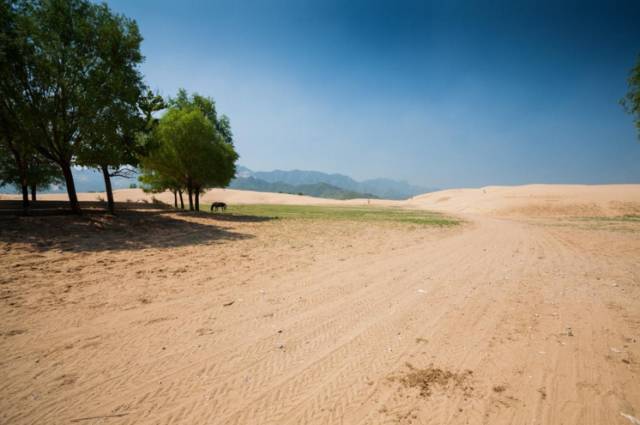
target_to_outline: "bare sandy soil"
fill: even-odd
[[[166,211],[127,212],[117,217],[0,218],[0,424],[17,424],[633,424],[640,415],[640,221],[603,218],[637,213],[640,203],[640,185],[630,186],[533,186],[440,192],[389,205],[421,206],[460,214],[467,222],[451,229],[377,223],[299,220],[231,220]],[[252,201],[249,195],[222,191],[205,194],[205,200],[283,202],[283,195],[274,194]],[[134,200],[135,191],[117,196]]]

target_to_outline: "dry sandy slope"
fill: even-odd
[[[640,213],[640,184],[596,185],[540,185],[508,186],[492,186],[476,189],[454,189],[435,192],[417,196],[407,201],[407,205],[455,213],[530,216],[604,216]]]
[[[589,221],[544,220],[533,223],[520,219],[468,214],[466,225],[451,230],[361,223],[298,221],[235,222],[185,214],[147,213],[97,221],[71,217],[14,219],[0,222],[0,423],[5,424],[120,424],[582,424],[632,424],[623,414],[640,418],[640,227],[634,222],[611,228]],[[418,368],[432,367],[466,375],[461,385],[432,385],[428,397],[415,388],[404,388],[398,379],[410,372],[407,362]],[[634,193],[621,195],[618,202],[634,202]]]

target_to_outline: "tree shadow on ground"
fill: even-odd
[[[161,202],[150,202],[140,201],[138,202],[116,202],[115,205],[116,214],[123,211],[138,210],[148,210],[155,211],[160,210],[173,212],[191,216],[229,222],[263,222],[275,219],[274,217],[247,215],[228,213],[210,212],[202,210],[199,212],[186,210],[176,209],[169,205]],[[28,209],[27,215],[32,216],[56,216],[73,214],[67,201],[40,200],[38,201],[30,201]],[[0,200],[0,216],[19,216],[24,215],[24,211],[22,207],[22,201],[18,200]],[[81,208],[84,214],[102,214],[107,212],[107,204],[103,201],[80,201]]]
[[[69,201],[47,200],[39,200],[37,201],[30,201],[27,210],[27,215],[32,216],[38,216],[65,215],[74,214],[69,205]],[[116,202],[115,207],[116,211],[131,210],[172,210],[172,208],[166,204],[159,202]],[[0,216],[9,216],[24,215],[24,211],[22,205],[22,201],[16,200],[0,200]],[[81,201],[80,205],[83,212],[88,214],[101,213],[107,212],[107,203],[104,201]]]
[[[90,252],[132,250],[151,248],[167,248],[232,241],[252,238],[253,236],[220,226],[219,221],[215,215],[203,213],[177,211],[162,206],[146,209],[132,209],[119,207],[115,216],[109,215],[101,211],[86,209],[84,215],[30,216],[26,217],[14,216],[0,216],[0,242],[10,244],[26,244],[35,251],[45,251],[53,249],[75,252]],[[266,221],[261,217],[255,217],[256,221]]]

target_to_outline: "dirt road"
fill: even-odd
[[[298,222],[222,223],[202,218],[171,218],[172,225],[147,219],[137,225],[138,238],[128,246],[122,246],[127,230],[66,224],[65,235],[39,222],[22,223],[2,232],[1,282],[0,424],[370,424],[393,423],[437,424],[629,424],[640,415],[640,233],[637,225],[618,230],[571,223],[501,219],[466,215],[467,224],[451,230],[355,223]]]

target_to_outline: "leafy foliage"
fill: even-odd
[[[640,139],[640,56],[639,54],[636,65],[632,69],[628,81],[629,90],[625,97],[621,101],[622,105],[628,113],[634,116],[635,125],[638,132],[638,136]]]
[[[218,121],[215,105],[212,99],[195,94],[189,98],[185,90],[179,90],[177,98],[168,100],[169,109],[159,121],[152,136],[155,147],[142,162],[143,176],[139,179],[151,190],[169,189],[174,190],[186,189],[189,194],[190,208],[193,208],[190,195],[195,194],[195,208],[198,208],[200,191],[208,187],[222,187],[227,185],[236,173],[235,162],[239,158],[233,147],[229,121],[225,118]]]
[[[21,142],[32,144],[39,154],[58,165],[64,175],[72,209],[80,211],[70,168],[75,159],[81,155],[83,163],[91,164],[101,162],[116,165],[127,161],[120,156],[125,150],[110,145],[127,133],[128,123],[127,119],[135,110],[142,86],[141,79],[137,66],[143,59],[139,49],[142,38],[134,21],[113,13],[106,4],[96,4],[86,0],[15,0],[3,3],[0,26],[0,39],[3,47],[0,52],[0,93],[2,100],[2,125],[8,124],[5,132],[19,133]]]
[[[144,128],[145,132],[150,132],[158,124],[158,119],[153,114],[166,108],[167,106],[162,96],[148,89],[145,94],[140,97],[138,101],[138,106],[143,116],[145,128]]]
[[[190,97],[185,89],[180,89],[176,97],[169,99],[168,103],[171,108],[180,109],[199,109],[213,125],[224,142],[233,146],[233,136],[229,119],[225,114],[218,118],[215,102],[210,98],[194,93]]]

